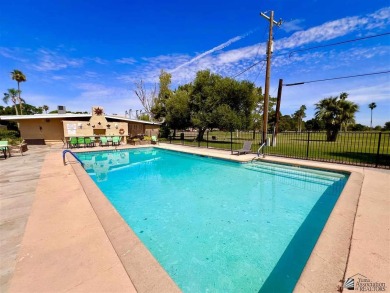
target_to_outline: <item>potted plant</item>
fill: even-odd
[[[25,152],[28,151],[27,143],[21,138],[12,138],[8,139],[10,147],[9,146],[11,154],[17,152],[15,153],[20,153],[22,156],[24,151]]]
[[[144,136],[142,141],[141,139],[141,144],[151,144],[151,137],[147,136],[145,136]]]
[[[140,144],[140,139],[136,138],[132,138],[128,140],[128,143],[134,145]]]

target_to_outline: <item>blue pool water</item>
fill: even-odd
[[[267,163],[248,163],[244,164],[152,148],[121,151],[95,152],[76,155],[84,162],[86,170],[128,224],[176,283],[185,292],[287,292],[292,291],[319,236],[347,180],[347,175]]]

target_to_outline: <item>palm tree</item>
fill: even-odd
[[[18,114],[18,109],[16,104],[17,102],[18,90],[11,88],[12,89],[8,89],[8,93],[4,93],[3,102],[6,104],[8,104],[10,98],[14,105],[15,111],[17,116]]]
[[[20,84],[21,82],[25,82],[27,80],[25,75],[19,70],[15,69],[15,70],[11,72],[11,76],[12,80],[16,80],[18,85],[18,103],[19,101],[21,116],[23,113],[23,101],[21,98]]]
[[[302,105],[299,110],[298,110],[293,114],[293,118],[296,118],[297,120],[297,128],[298,132],[301,132],[302,130],[302,121],[306,116],[305,112],[307,108],[306,107],[305,105]]]
[[[349,125],[353,125],[357,123],[356,122],[353,116],[352,118],[346,120],[346,122],[345,120],[343,124],[344,126],[344,132],[347,132],[348,131],[348,127]]]
[[[333,97],[325,98],[319,101],[316,105],[316,110],[315,117],[322,120],[325,124],[325,128],[327,132],[327,141],[336,141],[337,137],[342,125],[347,122],[353,121],[355,114],[358,110],[358,105],[352,102],[347,100],[348,94],[346,93],[342,93],[337,97]]]
[[[354,124],[355,122],[355,114],[358,110],[358,105],[350,101],[347,101],[346,98],[339,101],[339,107],[340,105],[342,111],[341,112],[340,117],[341,125],[345,125],[345,131],[347,131],[348,124]]]
[[[47,105],[43,105],[42,108],[45,112],[47,115],[47,111],[49,110],[49,108]]]
[[[372,112],[375,107],[376,109],[376,103],[374,102],[370,103],[368,106],[371,110],[371,116],[370,127],[372,130]]]

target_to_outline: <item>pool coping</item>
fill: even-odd
[[[123,219],[84,169],[80,164],[75,163],[71,165],[85,193],[107,236],[118,256],[131,281],[138,292],[182,292],[175,283],[129,226]],[[76,162],[74,157],[67,156],[69,161]]]
[[[342,286],[342,281],[345,277],[348,262],[355,219],[364,177],[363,173],[355,170],[351,170],[350,166],[324,167],[322,162],[311,162],[288,163],[276,157],[263,159],[267,162],[272,162],[338,172],[346,172],[350,174],[349,178],[332,211],[324,227],[295,287],[294,292],[324,292],[339,291]],[[159,291],[180,292],[179,288],[119,214],[93,181],[80,164],[72,164],[73,169],[77,176],[80,183],[116,252],[135,287],[139,292]],[[244,163],[252,159],[254,155],[235,156],[208,152],[205,156]],[[151,146],[140,146],[148,148],[153,147],[198,155],[203,155],[202,150],[190,148],[178,150],[169,146],[155,145]],[[68,160],[75,161],[73,157],[67,155]]]

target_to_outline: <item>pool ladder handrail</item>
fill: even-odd
[[[264,149],[267,145],[267,142],[266,141],[262,143],[257,151],[257,157],[260,157],[260,151],[262,151],[263,158],[265,157],[264,150]]]
[[[65,158],[66,153],[70,153],[81,165],[84,169],[84,163],[78,158],[77,157],[71,150],[64,150],[63,153],[63,164],[66,165]]]

